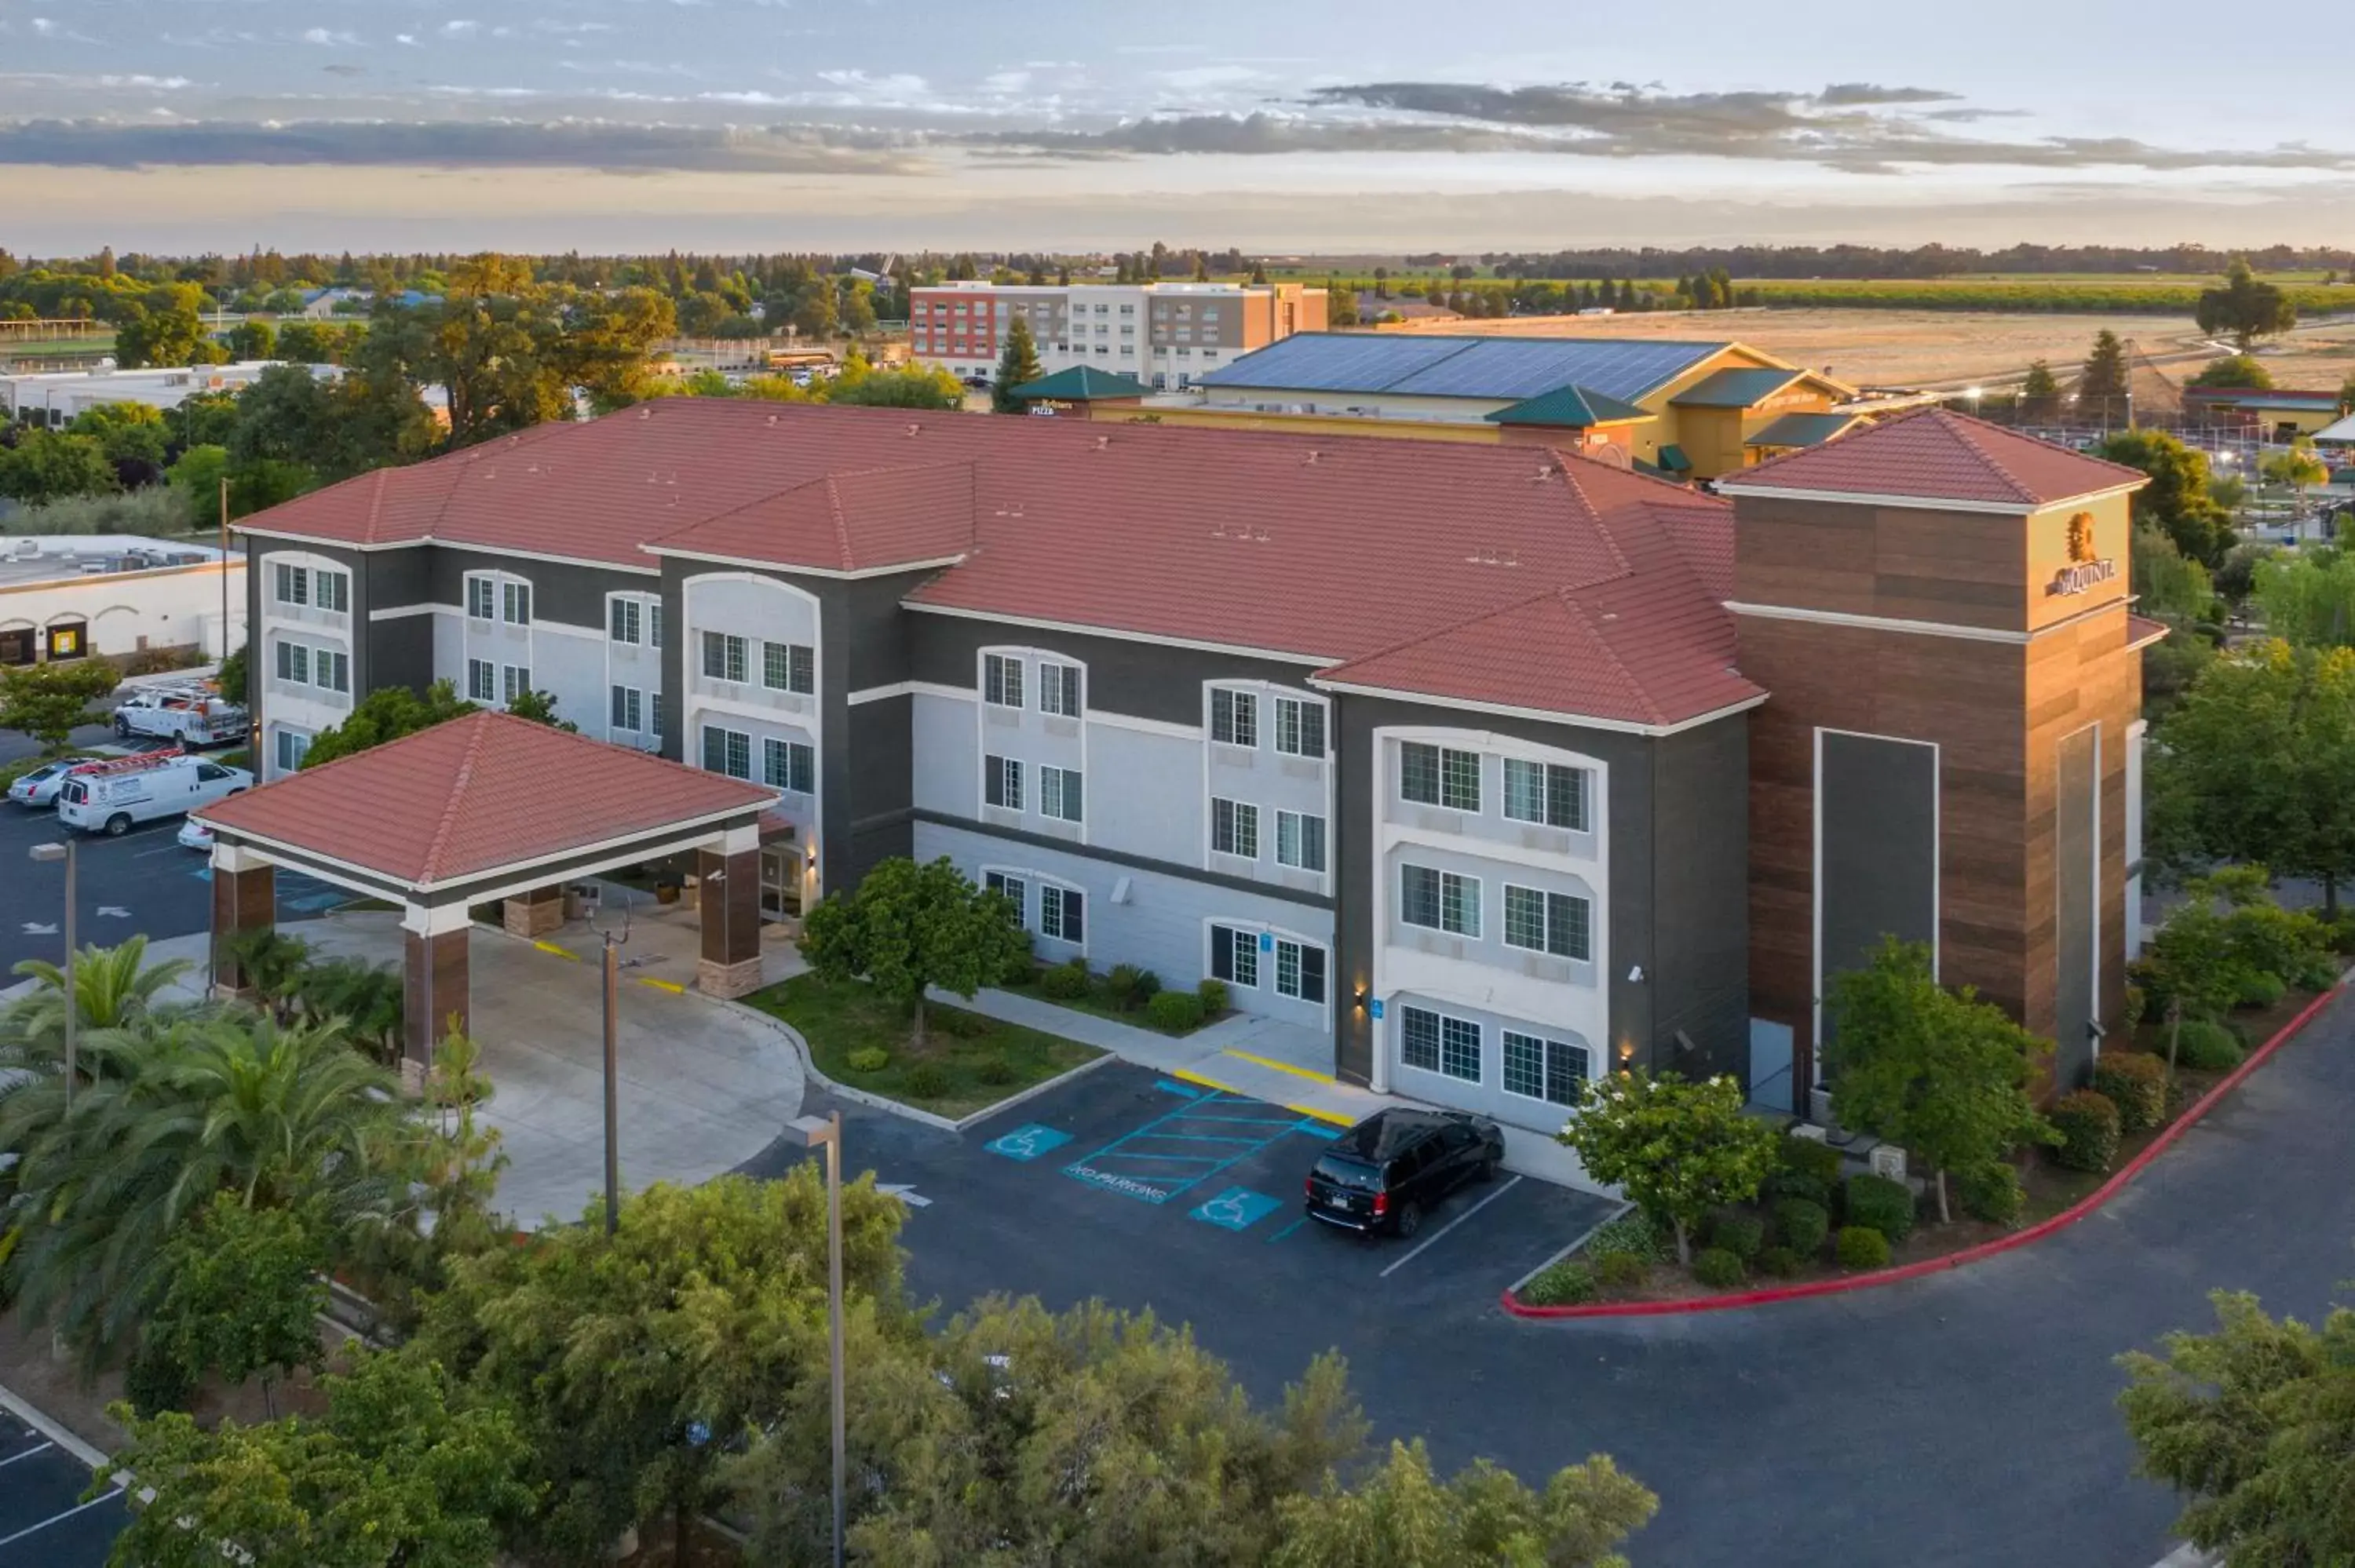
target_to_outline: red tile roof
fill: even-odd
[[[1719,491],[1736,493],[1750,488],[1985,503],[2002,506],[2039,506],[2147,482],[2141,471],[2091,457],[1984,421],[1940,408],[1929,408],[1842,436],[1839,440],[1778,456],[1718,480]]]
[[[752,811],[775,800],[776,791],[496,711],[481,711],[280,779],[191,813],[221,830],[289,846],[422,889],[731,811]]]

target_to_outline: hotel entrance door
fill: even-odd
[[[795,846],[788,842],[762,848],[760,853],[760,909],[764,921],[798,917],[802,911],[800,855]]]

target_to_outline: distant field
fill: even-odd
[[[2071,313],[2177,312],[2188,316],[2195,310],[2200,293],[2215,280],[2158,280],[2147,276],[2109,281],[2058,276],[1994,280],[1736,280],[1737,291],[1754,291],[1762,303],[1774,308],[1819,306],[1911,310],[2048,311]],[[2355,310],[2355,286],[2284,281],[2283,286],[2302,314],[2316,315]]]

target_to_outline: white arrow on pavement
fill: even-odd
[[[58,933],[59,926],[54,923],[45,924],[35,922],[25,922],[22,926],[22,932],[26,935],[53,935]]]
[[[928,1207],[932,1201],[918,1194],[914,1190],[912,1184],[878,1183],[876,1191],[883,1194],[897,1197],[912,1208]]]
[[[102,917],[131,918],[131,913],[126,907],[112,906],[99,906],[96,910],[96,914]]]

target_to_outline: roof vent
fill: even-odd
[[[1095,440],[1095,450],[1108,450],[1111,443],[1111,439],[1109,435],[1098,435]]]
[[[1543,483],[1562,472],[1561,467],[1552,463],[1542,463],[1531,479],[1531,482]]]
[[[767,425],[773,428],[779,423],[779,416],[773,412],[768,415],[766,420]]]
[[[1303,461],[1303,466],[1313,466],[1316,464],[1321,454],[1317,450],[1311,449],[1306,453]]]
[[[907,437],[913,438],[919,434],[922,426],[918,422],[911,422],[906,428],[905,433]]]
[[[651,418],[653,408],[651,403],[641,405],[638,418],[642,421]]]

